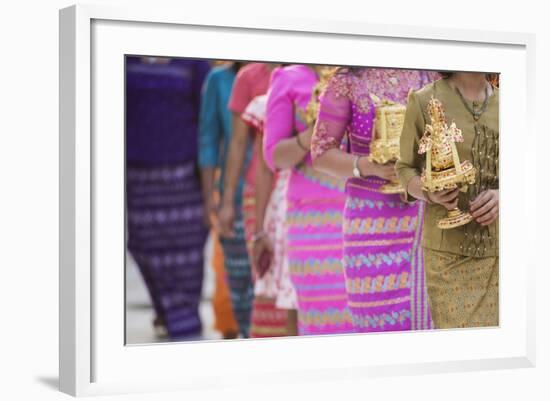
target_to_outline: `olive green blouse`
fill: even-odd
[[[432,95],[442,102],[448,124],[454,121],[457,127],[462,130],[464,141],[456,143],[460,161],[470,160],[477,170],[475,184],[468,186],[467,191],[459,193],[459,205],[460,210],[469,210],[468,202],[485,189],[499,189],[498,147],[499,133],[499,90],[495,87],[489,98],[487,107],[476,122],[466,107],[457,91],[451,87],[446,79],[440,79],[416,91],[410,91],[403,130],[401,135],[400,150],[400,159],[397,163],[397,173],[403,187],[406,188],[411,178],[420,174],[425,166],[425,155],[418,154],[418,143],[424,132],[425,125],[431,123],[427,111],[427,105]],[[462,255],[479,257],[488,256],[498,256],[498,220],[487,227],[473,221],[463,226],[444,230],[437,228],[437,221],[446,216],[446,210],[442,205],[428,204],[425,213],[422,245],[426,248]],[[465,101],[477,112],[484,102]],[[407,201],[415,200],[408,193]]]

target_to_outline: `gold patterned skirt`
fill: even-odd
[[[494,256],[490,257],[471,257],[433,250],[424,248],[427,290],[431,312],[435,327],[439,329],[453,328],[499,326],[499,258]]]

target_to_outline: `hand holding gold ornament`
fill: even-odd
[[[482,192],[473,200],[470,203],[470,213],[475,220],[482,226],[486,226],[491,224],[498,219],[499,213],[499,191],[496,189],[490,189]]]
[[[459,188],[449,189],[434,192],[430,193],[428,192],[426,193],[427,199],[430,202],[444,206],[448,210],[455,210],[458,206],[458,200]]]
[[[455,142],[463,142],[462,131],[457,127],[453,121],[449,127],[446,121],[443,105],[438,99],[432,97],[426,108],[432,124],[426,124],[424,134],[419,143],[418,154],[426,154],[426,166],[421,176],[422,189],[430,193],[427,198],[433,202],[443,204],[448,210],[446,217],[438,221],[438,227],[442,229],[449,229],[469,223],[474,218],[467,212],[461,211],[458,207],[458,189],[464,189],[466,185],[474,183],[476,171],[469,160],[460,162]],[[450,192],[442,192],[446,190]]]
[[[372,138],[368,160],[381,166],[380,173],[375,175],[390,181],[379,188],[381,192],[387,194],[396,194],[405,192],[398,181],[395,171],[391,174],[384,174],[386,169],[390,168],[394,169],[395,163],[399,158],[399,144],[401,132],[404,124],[404,119],[406,106],[387,100],[382,100],[372,93],[370,96],[375,108],[375,119],[373,123],[373,127]]]

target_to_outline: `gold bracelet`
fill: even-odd
[[[303,145],[299,137],[299,132],[296,136],[296,141],[299,147],[303,150],[307,152],[308,152],[311,150],[309,149]]]

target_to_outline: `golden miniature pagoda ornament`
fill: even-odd
[[[315,123],[317,118],[320,102],[320,96],[327,86],[330,79],[337,69],[336,67],[322,66],[316,66],[315,70],[319,78],[318,82],[313,88],[310,100],[305,110],[306,111],[299,109],[298,111],[301,117],[304,121],[308,127],[313,127]]]
[[[470,161],[466,160],[461,163],[459,159],[456,142],[462,142],[463,138],[461,130],[457,128],[453,121],[448,127],[445,117],[443,105],[438,99],[432,97],[426,108],[432,124],[425,125],[425,132],[419,143],[419,154],[426,154],[426,166],[421,176],[424,191],[433,192],[459,187],[463,192],[469,183],[474,185],[476,170]],[[447,212],[447,216],[436,223],[440,229],[449,229],[469,223],[474,218],[467,212],[461,211],[458,207]]]
[[[368,160],[380,164],[384,164],[397,161],[400,155],[400,138],[405,116],[406,106],[398,103],[387,100],[380,100],[376,95],[370,94],[375,106],[375,119],[373,123],[373,129],[372,138]],[[391,194],[404,193],[404,190],[398,181],[390,181],[380,187],[380,191],[385,194]]]

